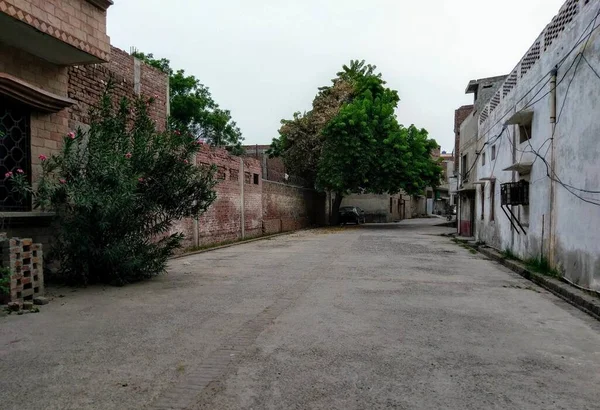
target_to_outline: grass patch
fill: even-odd
[[[549,261],[544,257],[539,258],[531,258],[524,261],[527,268],[534,272],[539,273],[543,275],[556,278],[560,278],[562,275],[558,270],[551,268]]]
[[[519,261],[517,260],[521,260],[508,248],[505,249],[505,250],[501,252],[502,255],[505,259]]]
[[[477,254],[477,251],[475,249],[469,248],[469,252],[472,254]]]

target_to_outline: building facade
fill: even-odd
[[[0,141],[0,216],[3,231],[12,236],[34,237],[38,242],[47,243],[49,215],[34,211],[30,202],[13,193],[9,178],[4,175],[22,168],[35,184],[41,170],[41,156],[48,157],[59,152],[64,137],[71,131],[89,124],[88,110],[98,102],[110,80],[115,98],[145,96],[156,98],[149,112],[159,127],[165,125],[168,112],[168,76],[136,59],[125,52],[111,46],[106,31],[107,10],[113,2],[109,0],[0,0],[0,133],[3,137]]]
[[[475,196],[477,181],[477,171],[476,162],[479,156],[478,141],[478,119],[482,109],[498,89],[507,76],[499,76],[475,80],[471,80],[467,86],[466,93],[474,95],[474,105],[461,107],[455,113],[455,131],[458,127],[456,135],[458,149],[455,154],[459,161],[458,178],[458,208],[457,212],[458,228],[458,234],[465,237],[471,237],[475,235]]]
[[[532,45],[525,55],[477,116],[478,148],[481,153],[477,159],[476,235],[478,239],[500,250],[509,250],[520,258],[547,261],[572,283],[600,292],[600,169],[598,155],[600,128],[600,18],[600,0],[568,0]]]

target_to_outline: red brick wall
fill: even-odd
[[[254,158],[232,156],[226,150],[212,148],[205,146],[197,157],[197,165],[216,165],[218,183],[215,188],[217,197],[214,203],[198,221],[198,244],[203,245],[219,243],[241,239],[241,194],[240,177],[244,184],[245,237],[249,238],[267,234],[296,230],[312,225],[326,223],[326,196],[312,190],[291,186],[262,179],[260,161]],[[181,232],[185,234],[184,248],[194,248],[194,221],[184,219],[173,226],[171,233]],[[244,172],[240,174],[240,162],[243,158]]]
[[[76,66],[69,68],[68,96],[79,103],[69,109],[70,121],[70,127],[74,128],[81,124],[89,124],[89,109],[99,101],[110,79],[112,79],[113,91],[116,101],[124,97],[132,100],[136,98],[135,87],[135,59],[127,53],[115,47],[111,47],[111,59],[110,63],[99,65]],[[163,128],[166,122],[167,114],[167,103],[168,79],[167,75],[154,68],[140,63],[140,83],[141,95],[148,98],[155,97],[155,101],[150,108],[150,114],[159,127]]]
[[[243,174],[241,170],[241,157],[233,156],[223,149],[212,148],[205,146],[197,155],[196,162],[199,166],[206,165],[217,165],[217,177],[218,183],[215,188],[217,197],[214,203],[198,221],[198,236],[200,245],[211,244],[240,239],[242,235],[241,228],[241,188],[240,179],[244,184],[245,235],[251,237],[262,235],[262,189],[261,166],[258,160],[250,158],[243,158],[244,166]],[[183,248],[189,248],[194,246],[193,220],[186,220],[177,222],[171,232],[183,232],[186,236]],[[258,184],[254,184],[256,174],[258,178]]]
[[[454,160],[457,167],[460,159],[460,152],[459,148],[460,142],[460,126],[469,115],[473,111],[474,107],[473,105],[467,105],[461,107],[455,111],[454,131],[455,133],[455,141]]]
[[[263,203],[263,219],[264,233],[269,234],[295,230],[304,228],[322,221],[321,214],[325,207],[325,196],[311,190],[287,185],[275,182],[267,181],[263,181],[262,199]]]

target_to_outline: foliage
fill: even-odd
[[[552,268],[548,259],[543,256],[535,258],[530,258],[524,261],[528,269],[546,276],[557,278],[561,278],[562,274],[557,270]]]
[[[163,271],[168,257],[180,246],[183,235],[170,233],[174,220],[201,215],[215,199],[213,170],[195,166],[189,162],[201,145],[192,134],[175,130],[158,132],[148,114],[148,106],[152,101],[137,100],[131,106],[126,99],[115,105],[108,93],[102,98],[100,107],[93,112],[90,130],[85,134],[81,129],[66,136],[60,153],[49,158],[41,154],[42,174],[36,189],[28,185],[26,175],[20,170],[11,177],[17,191],[33,195],[34,207],[57,212],[57,231],[53,249],[60,264],[62,276],[70,283],[85,284],[98,282],[120,285],[150,277]]]
[[[513,252],[510,248],[506,248],[505,250],[501,252],[502,256],[506,259],[510,260],[514,260],[516,261],[520,260]]]
[[[169,75],[171,120],[174,125],[181,129],[186,129],[200,139],[205,139],[210,145],[226,147],[234,154],[244,153],[241,144],[243,140],[241,132],[235,121],[232,120],[230,111],[222,109],[213,99],[208,87],[204,85],[194,76],[187,76],[184,70],[174,71],[170,66],[170,61],[166,59],[155,59],[153,54],[146,54],[135,51],[134,56]]]
[[[352,61],[338,73],[331,86],[321,88],[313,103],[313,110],[304,114],[295,113],[293,120],[283,120],[279,138],[272,142],[271,156],[282,156],[289,170],[314,181],[320,190],[333,191],[336,195],[333,212],[335,216],[343,196],[353,192],[388,193],[392,194],[403,191],[409,194],[420,194],[426,187],[439,185],[442,169],[432,157],[432,151],[438,147],[436,142],[428,137],[427,131],[414,126],[404,127],[398,123],[395,112],[399,101],[398,93],[385,86],[381,74],[375,72],[376,67],[362,61]]]
[[[0,267],[0,295],[4,295],[9,294],[10,290],[10,278],[11,272],[9,268],[5,267]]]

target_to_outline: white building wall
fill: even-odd
[[[476,222],[478,239],[502,250],[509,249],[523,259],[549,257],[555,249],[553,262],[569,280],[588,288],[600,290],[600,206],[587,203],[556,182],[555,206],[551,210],[551,182],[546,164],[532,152],[532,148],[550,163],[552,139],[550,77],[551,70],[558,65],[557,114],[562,110],[554,136],[556,164],[555,172],[562,182],[588,191],[600,191],[600,80],[584,60],[577,64],[580,51],[600,75],[600,17],[596,19],[600,6],[600,0],[578,1],[569,0],[562,8],[560,15],[566,23],[561,32],[561,25],[556,18],[537,39],[529,53],[519,64],[494,99],[485,107],[480,116],[478,148],[486,153],[486,165],[479,156],[477,176],[480,181],[496,178],[495,201],[495,222],[490,219],[490,181],[478,187],[476,202]],[[508,182],[515,182],[521,179],[529,181],[530,203],[528,207],[511,207],[528,234],[517,233],[500,207],[500,184]],[[518,126],[508,125],[502,134],[505,121],[524,108],[533,112],[532,140],[520,144]],[[530,175],[520,175],[516,172],[502,171],[514,162],[534,162]],[[578,195],[600,204],[600,194],[572,190]],[[555,243],[550,242],[551,217],[554,221]],[[485,194],[484,219],[481,219],[481,191]],[[491,159],[491,148],[496,144],[497,156],[495,161]],[[538,48],[539,43],[539,60],[535,59]],[[521,77],[523,69],[527,72]]]

